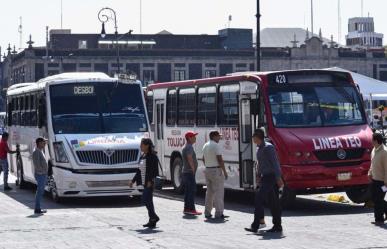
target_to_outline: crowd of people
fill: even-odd
[[[264,231],[270,233],[277,233],[282,232],[281,215],[281,208],[279,196],[279,191],[284,185],[282,178],[280,164],[276,151],[273,145],[265,140],[265,135],[263,129],[257,129],[253,134],[253,143],[257,146],[256,153],[257,177],[256,181],[258,186],[255,196],[254,218],[252,224],[244,229],[254,233],[266,226],[264,211],[264,205],[268,206],[272,215],[272,228]],[[202,147],[203,160],[205,168],[204,172],[207,188],[205,198],[205,205],[204,214],[206,219],[223,219],[230,218],[224,212],[224,183],[228,176],[222,156],[222,150],[219,143],[223,135],[215,130],[209,133],[209,141]],[[368,173],[374,206],[374,219],[373,224],[382,226],[387,218],[387,203],[385,199],[387,188],[387,150],[383,142],[383,136],[379,133],[374,133],[372,139],[374,148],[371,155],[371,166]],[[138,185],[143,185],[142,201],[148,210],[149,221],[142,226],[150,228],[155,228],[160,219],[156,213],[153,201],[153,195],[156,177],[159,176],[159,167],[160,163],[151,138],[142,138],[140,147],[142,154],[139,162],[144,162],[145,176],[143,180],[140,172],[134,177],[133,181],[128,181],[131,188],[135,182]],[[194,147],[198,133],[189,130],[185,135],[186,143],[182,150],[182,160],[183,164],[182,175],[184,190],[184,205],[183,214],[188,215],[203,215],[195,206],[196,184],[195,178],[198,166],[198,161]],[[48,164],[45,154],[46,138],[40,137],[36,139],[36,146],[33,152],[32,157],[34,174],[37,185],[34,213],[38,215],[44,214],[48,211],[41,208],[41,202],[48,175]],[[8,147],[8,133],[4,132],[0,142],[0,163],[3,174],[4,191],[12,190],[8,184],[8,175],[9,171],[7,155],[17,153]],[[211,214],[215,208],[214,216]]]

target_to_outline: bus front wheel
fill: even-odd
[[[16,181],[16,185],[21,189],[25,189],[27,184],[25,180],[24,179],[24,173],[21,160],[20,158],[17,158],[17,164],[16,177],[17,177]]]
[[[182,175],[182,171],[183,165],[182,160],[180,157],[176,157],[173,162],[172,169],[172,183],[174,188],[177,193],[182,194],[183,192]]]
[[[57,203],[59,203],[63,200],[62,199],[58,194],[58,193],[55,181],[52,175],[51,177],[50,175],[49,180],[50,194],[53,201]]]
[[[366,202],[370,200],[371,200],[371,192],[368,186],[366,185],[364,186],[360,186],[352,187],[346,190],[346,194],[351,201],[357,204],[365,203]]]

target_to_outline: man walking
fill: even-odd
[[[383,188],[387,190],[387,151],[383,144],[383,138],[382,134],[378,133],[374,133],[372,139],[372,143],[374,147],[371,156],[371,166],[368,175],[371,183],[371,187],[372,199],[374,203],[374,215],[375,221],[371,223],[379,226],[384,224],[384,214],[387,213],[387,202],[384,200],[386,193]]]
[[[3,183],[4,189],[4,191],[8,191],[13,189],[8,185],[9,166],[8,161],[8,157],[7,159],[8,153],[12,154],[17,152],[16,151],[12,151],[9,149],[8,142],[9,134],[6,132],[5,131],[2,135],[0,143],[0,165],[1,163],[0,174],[2,169],[3,173],[3,179],[4,185]]]
[[[228,178],[228,175],[225,168],[220,146],[218,144],[221,138],[220,132],[216,131],[212,131],[208,134],[210,139],[203,147],[203,159],[205,166],[205,176],[207,188],[206,192],[205,203],[205,218],[212,218],[211,212],[214,205],[215,208],[215,218],[225,219],[227,217],[223,215],[224,207],[224,180]]]
[[[260,186],[255,197],[255,203],[254,220],[250,227],[245,229],[246,231],[257,232],[260,228],[264,227],[264,202],[268,200],[268,202],[273,219],[273,227],[265,232],[282,232],[281,217],[281,210],[279,196],[279,188],[282,188],[284,184],[281,177],[281,173],[279,161],[274,146],[264,140],[264,131],[261,129],[257,129],[253,135],[253,141],[258,146],[257,150],[258,172],[258,177],[260,182]]]
[[[196,141],[196,135],[199,134],[192,131],[185,132],[186,143],[182,151],[183,163],[183,171],[182,169],[183,177],[183,182],[185,191],[184,204],[184,214],[195,215],[200,215],[203,213],[196,211],[195,206],[196,184],[195,176],[198,165],[196,154],[194,150],[193,145]]]
[[[48,171],[48,166],[46,158],[44,153],[44,149],[46,144],[46,140],[44,138],[40,137],[36,139],[36,147],[32,155],[33,162],[33,166],[35,179],[37,183],[37,187],[35,199],[35,208],[34,213],[37,214],[42,214],[47,212],[46,210],[42,210],[41,207],[41,200],[43,196],[45,190],[44,189],[46,184]]]

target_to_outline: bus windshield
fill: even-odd
[[[51,105],[52,121],[55,134],[94,134],[117,133],[145,132],[148,130],[147,123],[143,101],[141,87],[136,84],[108,83],[101,83],[79,83],[60,85],[54,85],[50,87]]]
[[[294,85],[290,86],[285,86],[269,88],[269,99],[272,115],[273,122],[276,127],[311,127],[338,126],[362,124],[366,123],[359,96],[353,86],[331,86],[301,85],[297,86]]]

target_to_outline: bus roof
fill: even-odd
[[[174,82],[156,83],[149,85],[148,88],[149,90],[164,88],[182,86],[203,85],[217,83],[221,82],[240,81],[246,80],[258,82],[261,79],[255,75],[240,75],[236,76],[227,76],[210,78],[200,79],[181,81]]]
[[[259,81],[262,76],[265,77],[272,74],[289,73],[293,73],[298,72],[302,73],[309,72],[335,72],[343,74],[348,74],[350,77],[350,74],[339,70],[323,69],[304,69],[300,70],[292,70],[274,71],[258,72],[254,71],[240,72],[233,73],[226,76],[210,78],[190,80],[184,81],[171,82],[159,83],[155,83],[148,86],[148,89],[152,90],[155,89],[166,88],[170,87],[200,85],[210,84],[222,82],[237,81],[247,80],[251,81]]]
[[[79,72],[75,73],[64,73],[47,77],[42,79],[37,82],[27,83],[21,83],[10,86],[7,91],[7,95],[16,95],[37,90],[44,89],[46,85],[61,83],[88,82],[94,81],[107,82],[116,82],[118,78],[112,78],[107,75],[103,73],[95,72]]]

